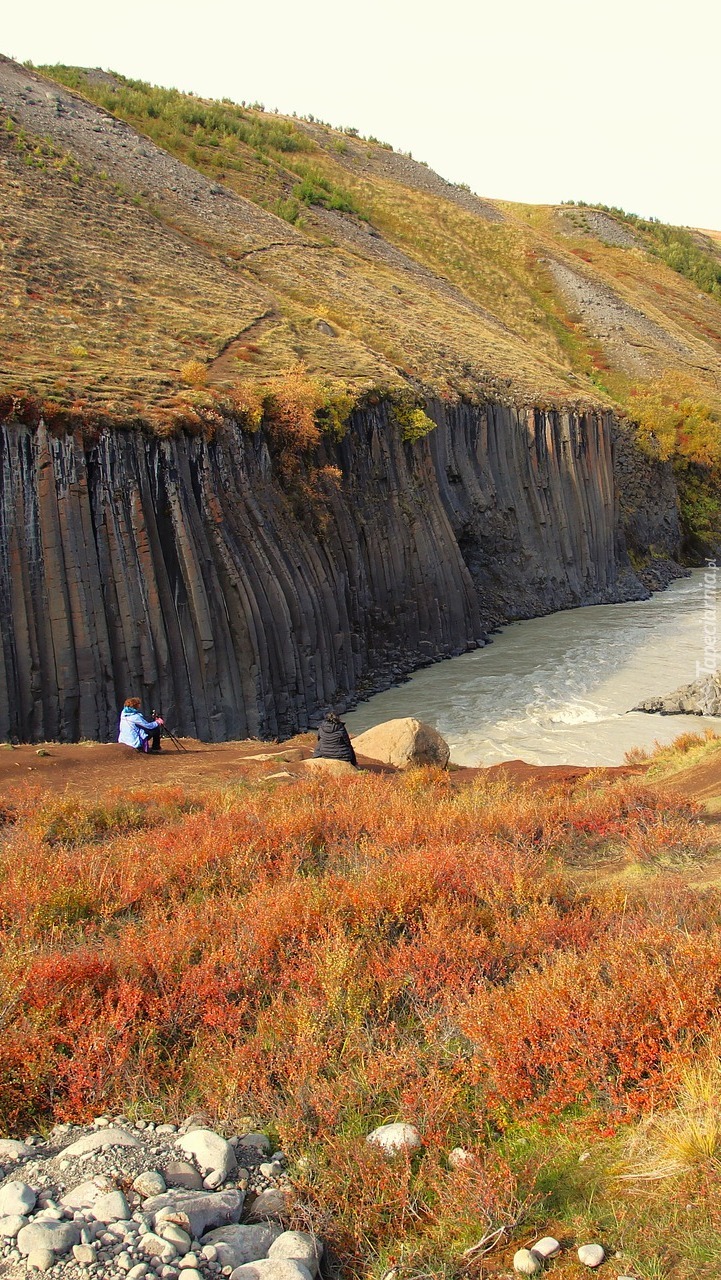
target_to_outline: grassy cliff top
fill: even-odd
[[[161,427],[238,390],[241,405],[299,364],[331,388],[349,388],[354,395],[383,388],[476,399],[492,396],[539,404],[621,406],[690,401],[712,422],[721,407],[721,245],[711,233],[681,230],[600,208],[535,206],[486,201],[379,141],[224,100],[216,102],[126,79],[118,74],[63,66],[30,69],[0,58],[3,260],[4,284],[0,314],[0,392],[28,395],[78,413],[151,418]]]

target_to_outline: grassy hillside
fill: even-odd
[[[177,1120],[201,1106],[229,1126],[246,1114],[271,1132],[293,1156],[301,1223],[312,1222],[340,1255],[344,1275],[380,1279],[392,1266],[400,1277],[508,1276],[514,1248],[550,1232],[566,1243],[553,1275],[578,1276],[574,1244],[598,1238],[615,1257],[607,1269],[652,1280],[699,1280],[716,1275],[721,1233],[716,1187],[721,1146],[717,1015],[721,973],[717,833],[669,777],[685,754],[719,789],[719,743],[687,740],[660,762],[666,782],[603,774],[531,788],[482,776],[471,784],[433,770],[276,784],[262,781],[278,762],[258,763],[247,780],[193,790],[150,784],[138,791],[54,794],[20,784],[4,796],[0,913],[4,1021],[0,1025],[0,1122],[9,1134],[104,1112]],[[389,1164],[364,1139],[375,1125],[398,1118],[418,1123],[425,1143],[421,1155]],[[452,1171],[446,1157],[458,1145],[470,1154],[466,1167]],[[487,1232],[500,1233],[487,1258],[477,1246]]]
[[[535,404],[611,405],[638,422],[650,449],[677,459],[695,524],[713,529],[720,513],[707,472],[721,457],[721,243],[710,233],[668,227],[614,210],[488,202],[375,139],[225,101],[213,102],[106,73],[64,66],[27,69],[0,58],[4,125],[0,138],[6,286],[0,311],[0,411],[27,396],[38,398],[57,419],[142,419],[165,431],[178,424],[211,427],[218,411],[244,412],[251,426],[276,384],[293,368],[310,382],[306,394],[320,404],[390,392],[477,400],[492,396]]]

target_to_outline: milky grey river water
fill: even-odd
[[[665,717],[628,712],[642,698],[667,693],[696,677],[696,663],[704,664],[704,645],[715,622],[720,637],[717,594],[702,569],[643,602],[586,607],[509,625],[487,647],[416,672],[406,684],[375,696],[344,717],[352,735],[390,718],[414,716],[436,726],[451,745],[451,760],[464,765],[487,764],[520,758],[532,763],[622,764],[626,751],[635,746],[650,747],[655,741],[667,742],[685,731],[702,732],[706,726],[721,734],[721,719],[684,716]]]

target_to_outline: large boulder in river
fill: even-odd
[[[695,681],[679,688],[667,696],[646,699],[633,708],[633,710],[664,715],[686,714],[691,715],[721,716],[721,670],[714,673],[702,676]]]
[[[444,738],[433,727],[414,718],[408,717],[385,722],[353,738],[353,746],[356,754],[396,766],[401,769],[422,765],[434,765],[445,769],[450,755],[450,749]]]

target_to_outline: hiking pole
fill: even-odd
[[[161,727],[161,736],[167,736],[173,743],[177,750],[188,754],[188,748],[163,724]],[[152,712],[152,719],[158,719],[158,713],[153,709]]]

